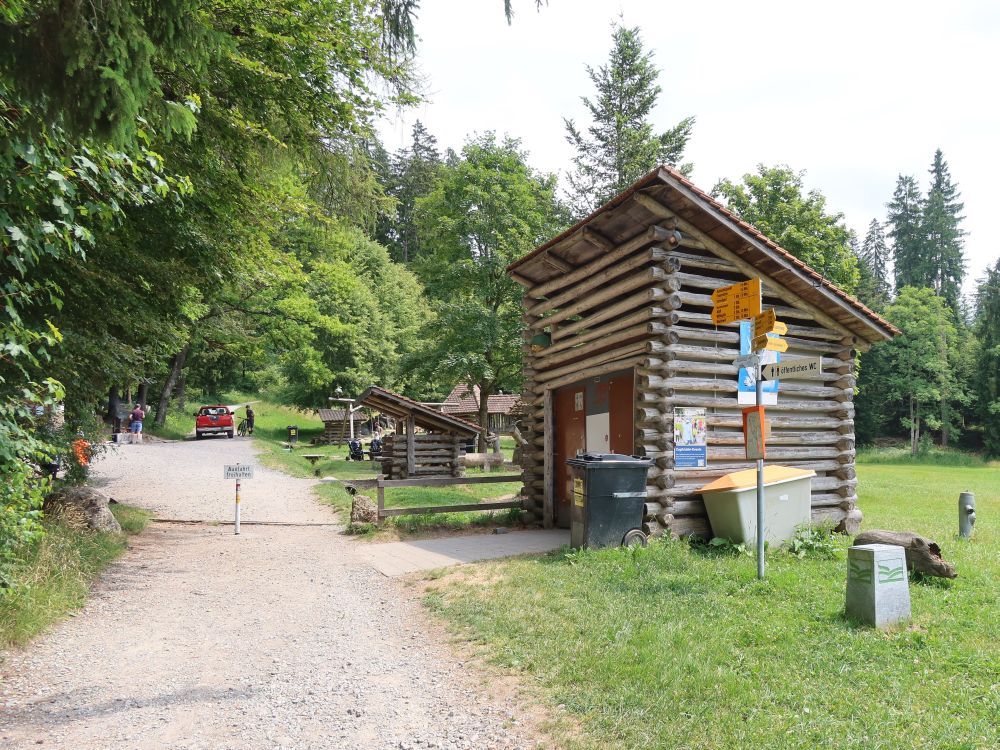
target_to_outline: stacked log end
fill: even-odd
[[[414,435],[413,476],[448,476],[459,477],[464,476],[464,468],[461,459],[465,452],[465,442],[461,436],[448,433],[428,432]],[[389,479],[402,479],[408,477],[407,438],[405,434],[393,434],[384,438],[381,460],[382,474]]]

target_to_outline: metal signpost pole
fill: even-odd
[[[240,535],[240,482],[237,478],[236,485],[235,512],[235,534]]]
[[[764,462],[762,458],[757,458],[757,489],[756,496],[757,530],[756,550],[757,558],[757,579],[764,579],[765,575],[764,546]],[[756,380],[755,384],[756,398],[756,406],[760,407],[763,401],[762,374],[762,367],[758,359],[756,366]],[[762,419],[761,430],[764,431],[764,425]]]

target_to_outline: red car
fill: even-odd
[[[233,412],[226,405],[209,405],[201,407],[194,415],[196,419],[196,425],[195,429],[196,439],[201,439],[204,435],[220,434],[224,433],[230,438],[234,437],[235,429]]]

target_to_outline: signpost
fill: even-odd
[[[713,290],[711,297],[713,302],[712,319],[716,325],[722,325],[756,317],[761,314],[761,283],[759,278]]]
[[[236,535],[240,535],[240,497],[241,479],[253,479],[253,465],[234,464],[236,465],[225,465],[224,470],[224,479],[229,480],[236,479],[235,510],[235,519],[234,526]]]
[[[770,351],[785,352],[788,348],[787,342],[779,337],[765,335],[751,339],[751,345],[752,351]]]
[[[803,358],[788,360],[767,365],[762,368],[762,374],[765,379],[772,380],[785,378],[792,379],[822,379],[822,357],[814,358]]]
[[[764,339],[761,346],[752,346],[750,351],[755,352],[765,349],[780,351],[787,349],[787,343],[767,336],[767,331],[774,331],[779,324],[787,331],[787,327],[775,320],[773,310],[769,310],[767,315],[762,315],[761,305],[762,299],[761,280],[756,278],[744,282],[714,290],[711,296],[713,301],[712,320],[717,325],[752,319],[754,323],[754,335]],[[759,413],[760,455],[757,460],[757,577],[762,580],[765,574],[764,559],[764,498],[763,475],[764,422],[763,411],[763,387],[759,355],[751,355],[756,358],[751,362],[755,372],[755,410]],[[784,348],[778,349],[779,344],[772,344],[771,341],[780,341]]]

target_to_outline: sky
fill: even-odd
[[[490,130],[520,138],[533,168],[566,176],[574,152],[565,139],[564,116],[584,127],[590,123],[580,97],[595,94],[584,67],[605,64],[611,45],[611,23],[621,16],[627,26],[640,26],[645,47],[653,52],[663,90],[650,119],[659,133],[688,115],[697,118],[684,160],[694,162],[693,182],[707,191],[721,178],[738,179],[761,163],[805,170],[805,186],[825,194],[829,212],[839,212],[862,239],[872,218],[883,220],[899,174],[914,174],[925,191],[934,150],[941,148],[965,201],[967,292],[1000,255],[987,223],[1000,169],[1000,103],[996,81],[1000,68],[1000,3],[969,0],[938,2],[882,0],[711,2],[552,0],[536,13],[533,0],[514,0],[514,24],[506,25],[502,0],[423,0],[417,17],[418,59],[426,102],[404,112],[390,112],[379,131],[390,151],[409,145],[412,123],[419,118],[444,148],[460,149],[469,135]]]

